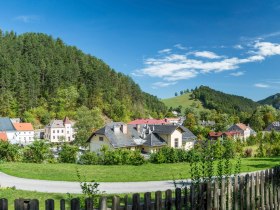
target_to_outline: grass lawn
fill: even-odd
[[[182,110],[184,113],[184,110],[188,107],[192,106],[193,103],[199,104],[199,108],[195,108],[201,110],[203,110],[204,109],[201,102],[198,100],[196,100],[190,99],[190,94],[192,93],[185,93],[187,94],[179,95],[180,96],[164,99],[161,100],[168,108],[171,107],[175,108],[179,106],[180,105],[182,106]]]
[[[21,198],[26,199],[38,199],[39,201],[39,205],[41,210],[45,209],[45,200],[50,199],[54,199],[55,203],[55,209],[59,209],[60,201],[61,199],[65,199],[66,201],[66,205],[67,209],[71,209],[69,207],[69,201],[67,201],[68,195],[66,194],[45,193],[43,193],[32,191],[27,191],[11,189],[11,188],[6,189],[0,188],[0,198],[4,198],[8,199],[8,209],[14,209],[14,200],[17,199]]]
[[[85,177],[86,181],[90,181],[94,180],[98,182],[118,182],[145,181],[170,180],[176,179],[181,177],[186,178],[190,178],[190,167],[188,163],[162,164],[154,164],[148,163],[141,166],[118,165],[116,166],[90,165],[64,164],[44,164],[22,163],[2,163],[0,166],[0,171],[14,176],[27,178],[48,180],[69,181],[77,181],[76,170],[80,171],[81,175]],[[260,170],[273,167],[280,164],[280,157],[275,157],[273,158],[243,158],[241,164],[241,172],[247,172]]]

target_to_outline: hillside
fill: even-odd
[[[270,96],[262,100],[261,100],[257,102],[263,105],[272,105],[274,108],[279,109],[280,109],[280,93],[277,93],[277,94]]]
[[[217,91],[206,86],[199,86],[201,87],[195,89],[193,93],[194,93],[196,99],[200,100],[205,108],[218,110],[217,111],[219,112],[238,115],[242,112],[245,112],[251,114],[255,111],[259,104],[250,99],[240,96],[233,95],[224,93],[219,91]]]
[[[93,56],[84,53],[75,47],[65,45],[61,39],[54,39],[50,36],[39,33],[26,33],[21,35],[17,35],[13,32],[9,32],[3,33],[0,29],[0,116],[19,117],[27,115],[36,108],[40,113],[44,112],[47,118],[55,117],[59,118],[67,115],[74,116],[77,108],[84,105],[90,109],[98,107],[106,116],[116,121],[126,121],[133,118],[151,116],[156,117],[166,111],[166,107],[154,96],[143,92],[140,88],[130,77],[112,69],[103,61]]]
[[[204,109],[203,104],[198,100],[192,99],[191,97],[191,93],[185,93],[185,94],[178,96],[170,98],[164,99],[162,99],[162,101],[168,108],[173,107],[171,108],[175,108],[179,106],[182,106],[182,110],[184,110],[188,107],[193,106],[191,107],[195,107],[200,110]]]
[[[205,86],[201,86],[195,89],[192,93],[186,93],[179,96],[166,99],[162,99],[166,106],[169,107],[175,108],[181,105],[183,111],[187,107],[191,106],[196,108],[200,110],[207,109],[213,110],[214,109],[221,113],[234,114],[238,115],[242,112],[245,112],[251,115],[256,109],[259,104],[249,99],[239,96],[224,93],[210,88]]]

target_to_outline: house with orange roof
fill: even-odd
[[[14,129],[15,127],[16,133],[15,142],[10,142],[13,143],[17,143],[21,145],[26,145],[31,144],[34,140],[34,131],[33,127],[31,123],[21,123],[15,122],[17,123],[13,123]]]
[[[6,132],[0,132],[0,141],[8,141],[8,137]]]

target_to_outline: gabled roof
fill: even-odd
[[[10,119],[6,117],[0,117],[0,131],[15,131],[15,129]]]
[[[240,128],[240,129],[245,130],[249,127],[242,123],[236,123],[238,124],[234,124]]]
[[[183,129],[179,127],[181,126],[173,125],[149,125],[149,126],[153,133],[162,134],[171,134],[178,128],[182,129],[181,130]]]
[[[145,139],[146,140],[143,144],[143,145],[152,147],[153,146],[163,146],[167,145],[166,143],[158,134],[154,133],[151,133],[147,135]]]
[[[63,121],[64,124],[71,124],[71,122],[68,117],[65,117]]]
[[[0,132],[0,140],[5,141],[9,140],[8,139],[6,132]]]
[[[14,126],[17,131],[32,131],[34,130],[32,124],[30,123],[13,123]]]
[[[186,141],[190,140],[194,140],[198,138],[187,128],[183,126],[181,126],[179,127],[183,130],[182,137],[183,142]]]

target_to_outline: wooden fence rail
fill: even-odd
[[[182,209],[191,210],[189,209],[200,210],[222,210],[226,209],[233,210],[243,210],[265,209],[280,210],[280,167],[275,167],[275,168],[242,176],[238,176],[226,178],[219,181],[218,179],[204,183],[194,184],[187,188],[177,188],[174,193],[170,190],[163,192],[155,192],[153,199],[150,192],[145,193],[143,198],[141,198],[139,193],[133,194],[132,198],[130,201],[126,195],[123,199],[117,196],[110,197],[102,196],[97,204],[95,206],[92,199],[86,199],[84,204],[81,205],[80,200],[76,198],[70,201],[70,205],[68,209],[75,210],[82,210],[80,209],[91,210],[95,209],[102,210],[110,209],[115,210],[149,210],[174,209],[178,210]],[[36,199],[18,199],[14,201],[14,210],[39,210],[39,201]],[[49,199],[45,201],[45,210],[51,210],[58,209],[63,210],[67,209],[65,200],[60,200],[60,206],[54,206],[54,200]],[[0,210],[8,210],[8,203],[7,199],[0,199]]]

